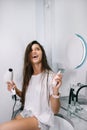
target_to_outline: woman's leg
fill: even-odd
[[[23,117],[19,114],[12,120],[16,120],[23,119]]]
[[[38,128],[38,120],[34,117],[28,117],[26,118],[20,118],[19,120],[19,118],[16,120],[11,120],[11,121],[6,123],[0,124],[0,130],[40,130],[40,128]]]

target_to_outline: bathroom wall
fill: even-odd
[[[86,13],[87,7],[86,9],[87,1],[85,0],[65,0],[67,1],[61,0],[55,0],[54,9],[55,10],[54,13],[53,18],[55,25],[54,23],[54,28],[53,32],[54,38],[53,37],[54,44],[52,44],[52,62],[56,64],[54,65],[57,66],[57,64],[60,66],[65,68],[66,70],[66,71],[63,78],[63,86],[61,92],[63,95],[67,95],[69,91],[68,92],[70,84],[71,83],[75,83],[80,82],[84,84],[87,83],[86,80],[87,61],[80,67],[78,69],[74,69],[75,67],[79,65],[81,61],[84,54],[84,48],[82,44],[80,43],[84,42],[75,35],[76,34],[80,34],[86,41],[87,43],[87,30],[86,26],[87,18]]]
[[[4,76],[7,71],[9,67],[13,68],[14,72],[14,80],[19,88],[21,88],[21,83],[22,75],[21,77],[22,72],[23,58],[25,48],[28,43],[33,40],[36,39],[36,9],[35,0],[0,0],[0,123],[10,119],[11,118],[12,110],[12,109],[14,102],[11,97],[11,94],[7,91],[7,87],[5,82],[4,80]]]
[[[87,60],[80,68],[76,69],[74,69],[79,63],[83,55],[83,48],[81,42],[79,38],[75,36],[75,33],[77,33],[84,37],[84,38],[87,42],[87,31],[86,27],[87,19],[86,14],[87,10],[86,5],[87,5],[87,1],[85,0],[65,0],[52,0],[0,0],[0,80],[1,78],[0,87],[1,85],[0,94],[0,123],[8,120],[11,118],[12,110],[12,109],[14,102],[11,98],[11,94],[7,91],[7,87],[5,82],[4,80],[4,76],[9,67],[12,67],[14,71],[14,80],[19,88],[21,89],[23,60],[24,52],[25,48],[29,42],[36,39],[37,40],[43,45],[46,51],[49,63],[56,73],[58,67],[62,67],[66,70],[63,77],[63,81],[62,86],[60,90],[61,91],[61,95],[68,95],[69,91],[70,83],[75,83],[80,82],[84,83],[87,81],[86,76],[87,64]]]

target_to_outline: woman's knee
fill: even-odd
[[[19,120],[24,118],[19,114],[20,115],[18,115],[13,119],[15,120]]]
[[[7,130],[5,124],[0,124],[0,130]]]

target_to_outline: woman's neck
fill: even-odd
[[[34,75],[41,73],[43,70],[42,69],[42,65],[40,64],[38,65],[33,65],[34,74],[33,72]]]

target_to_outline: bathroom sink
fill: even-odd
[[[80,96],[78,102],[78,108],[81,108],[76,110],[78,111],[76,112],[75,115],[84,120],[87,121],[87,98],[83,97]]]
[[[77,109],[77,112],[76,110],[75,115],[84,120],[87,121],[87,104],[80,104],[79,107],[81,109]]]
[[[70,122],[72,121],[67,118],[59,114],[60,115],[55,115],[54,118],[54,126],[51,127],[50,130],[74,130],[74,126],[72,122]]]
[[[77,107],[76,105],[74,106],[78,108],[77,109],[73,114],[74,115],[77,117],[78,117],[86,121],[87,121],[87,98],[85,96],[81,95],[80,94],[78,98],[78,102],[77,105],[78,103]],[[68,96],[65,96],[60,98],[61,104],[61,108],[67,111],[68,109],[67,110],[68,106],[68,102],[69,98]]]
[[[83,110],[87,111],[87,105],[83,105],[85,104],[81,105],[80,105]]]

